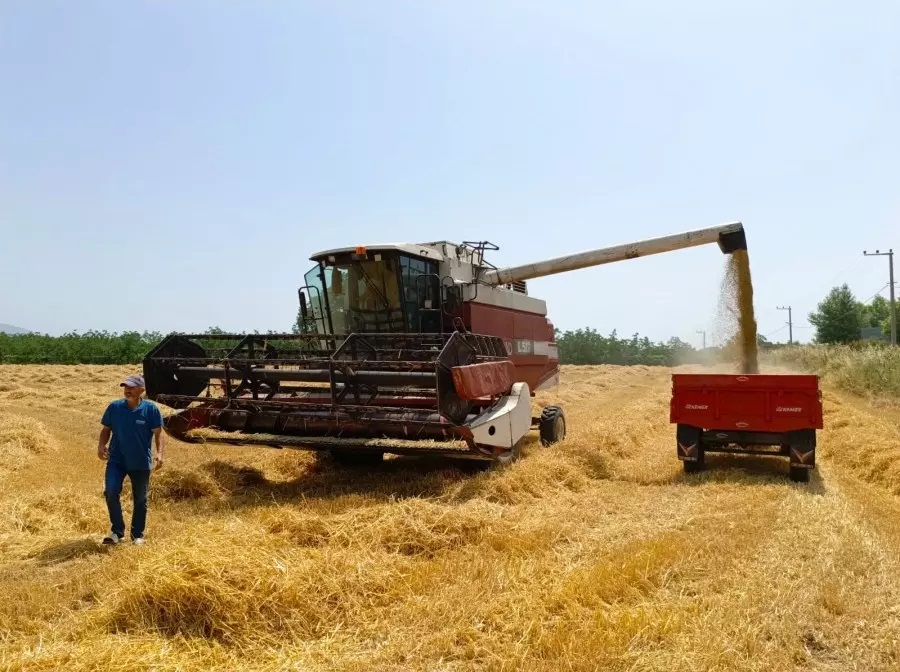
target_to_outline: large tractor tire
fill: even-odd
[[[539,424],[539,431],[541,442],[545,447],[559,442],[565,438],[566,432],[566,424],[564,412],[560,406],[548,406],[543,409]]]

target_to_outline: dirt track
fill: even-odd
[[[391,459],[376,473],[358,476],[319,466],[304,452],[169,444],[167,466],[154,478],[147,546],[107,549],[95,543],[106,529],[101,466],[95,455],[98,420],[123,368],[0,367],[0,426],[38,420],[49,434],[0,470],[0,669],[155,669],[491,670],[897,670],[900,666],[900,413],[896,405],[879,405],[826,393],[826,428],[819,437],[819,467],[808,484],[791,483],[782,460],[710,456],[706,473],[685,477],[675,456],[673,429],[668,423],[669,371],[644,367],[585,367],[564,369],[562,387],[538,400],[564,404],[570,437],[552,449],[530,441],[523,460],[497,472],[473,474],[445,465]],[[69,385],[53,382],[62,370]]]

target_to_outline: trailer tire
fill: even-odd
[[[676,445],[679,457],[683,465],[683,469],[685,473],[696,473],[702,471],[705,465],[705,451],[702,442],[702,430],[697,427],[679,423],[676,428]],[[682,445],[688,446],[692,445],[696,446],[696,460],[690,460],[682,459]]]
[[[809,474],[810,470],[806,468],[790,466],[790,480],[794,482],[798,482],[807,483],[809,480]]]
[[[698,473],[704,470],[705,466],[705,452],[702,447],[698,447],[697,461],[683,460],[682,462],[685,473]]]
[[[541,442],[544,446],[548,446],[563,440],[566,433],[566,424],[564,412],[560,406],[548,406],[543,409],[539,424],[539,431]]]
[[[789,469],[791,481],[805,483],[809,482],[809,472],[815,465],[816,434],[815,430],[807,429],[790,433],[789,448],[789,454],[791,462]],[[804,466],[794,466],[795,453]]]

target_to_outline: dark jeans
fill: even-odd
[[[120,500],[124,480],[127,475],[130,479],[133,495],[133,511],[131,529],[131,538],[138,538],[143,536],[146,522],[150,475],[150,470],[127,471],[120,465],[112,461],[107,461],[105,477],[105,496],[109,513],[112,531],[120,537],[124,537],[125,525]]]

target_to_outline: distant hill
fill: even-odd
[[[3,323],[0,323],[0,333],[13,334],[26,334],[31,332],[26,329],[19,327]]]

